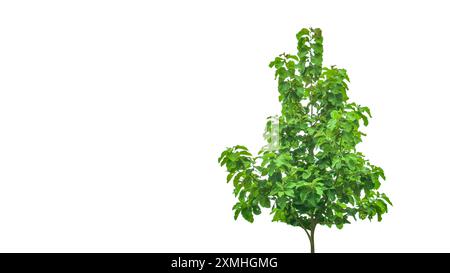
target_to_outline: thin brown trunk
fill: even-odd
[[[310,243],[310,247],[311,253],[315,253],[315,247],[314,236],[315,226],[311,231],[311,233],[309,237]]]
[[[315,244],[314,237],[316,224],[314,223],[312,223],[309,232],[308,231],[306,228],[303,228],[308,237],[310,243],[310,247],[311,253],[315,253]]]

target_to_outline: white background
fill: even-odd
[[[1,1],[0,6],[0,252],[31,252],[308,252],[308,241],[303,231],[280,223],[272,223],[268,214],[257,217],[254,224],[233,220],[232,206],[235,202],[231,185],[225,183],[225,171],[218,166],[217,157],[225,147],[237,144],[247,145],[255,152],[263,143],[262,134],[266,117],[279,112],[275,80],[267,64],[279,53],[296,51],[296,31],[309,26],[322,28],[324,36],[324,64],[347,68],[351,80],[350,99],[371,108],[374,117],[366,130],[368,136],[360,148],[372,162],[384,168],[388,179],[383,187],[395,204],[381,223],[359,222],[345,226],[343,230],[318,227],[316,240],[317,252],[450,252],[449,217],[449,103],[450,21],[448,1],[229,1]]]

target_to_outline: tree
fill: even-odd
[[[382,221],[382,215],[388,211],[388,204],[393,205],[388,197],[379,191],[380,183],[385,177],[382,168],[371,164],[362,153],[355,149],[365,135],[360,129],[361,125],[367,126],[371,114],[369,108],[349,101],[347,94],[349,79],[346,70],[335,67],[322,67],[323,40],[321,30],[317,28],[303,28],[296,36],[298,53],[294,55],[284,53],[275,58],[269,66],[275,69],[275,77],[278,81],[279,100],[281,104],[281,115],[268,118],[264,135],[268,143],[254,157],[245,146],[239,145],[227,149],[219,156],[219,163],[228,170],[227,182],[233,181],[234,193],[238,200],[233,207],[235,220],[240,215],[249,222],[254,222],[254,215],[259,215],[262,208],[270,208],[273,220],[302,228],[306,233],[310,242],[311,253],[315,253],[314,238],[317,225],[336,226],[339,230],[352,218],[356,220],[377,217],[378,221]]]

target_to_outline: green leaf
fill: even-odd
[[[235,204],[232,209],[235,211],[234,215],[234,219],[236,220],[241,212],[241,202],[240,204],[239,202]]]
[[[288,61],[290,62],[287,62],[286,66],[288,69],[293,70],[295,69],[295,63],[292,61]]]
[[[251,207],[247,207],[243,209],[242,209],[241,213],[244,219],[251,223],[253,223],[254,219],[252,211],[252,208]]]
[[[305,92],[305,89],[303,87],[299,87],[296,89],[296,93],[298,97],[303,97]]]
[[[315,189],[317,194],[320,196],[322,196],[324,192],[322,187],[316,187]]]
[[[310,194],[310,191],[306,190],[304,190],[300,192],[300,199],[303,203],[304,202],[308,199],[308,195]]]
[[[368,126],[368,118],[366,116],[362,115],[360,116],[362,117],[364,126]]]
[[[384,193],[381,194],[382,199],[386,201],[389,205],[393,206],[392,202],[390,200],[386,194]]]
[[[293,190],[291,189],[284,191],[284,194],[291,197],[295,197],[295,194]]]
[[[275,161],[277,167],[283,167],[281,166],[291,167],[290,161],[292,160],[291,155],[287,153],[284,153],[279,156],[278,157]]]
[[[260,198],[260,204],[261,206],[266,208],[270,208],[270,199],[267,197],[264,197]]]
[[[248,148],[244,146],[240,145],[236,145],[235,148],[237,150],[249,151],[248,150]]]
[[[377,212],[382,213],[380,214],[387,212],[387,205],[380,199],[379,199],[375,201],[375,205],[377,206]]]
[[[280,209],[284,209],[286,207],[287,201],[286,196],[282,195],[284,196],[279,197],[277,200],[277,204]]]
[[[227,156],[229,152],[228,148],[227,150],[223,151],[218,159],[218,162],[221,163],[226,156]]]
[[[230,182],[230,181],[235,174],[236,173],[229,173],[227,176],[227,183]]]
[[[255,215],[260,215],[261,214],[261,210],[259,206],[255,205],[257,206],[253,206],[253,208],[252,206],[253,212]]]
[[[377,220],[378,222],[382,221],[382,215],[381,214],[377,214]]]
[[[304,179],[308,179],[311,175],[311,171],[310,170],[306,170],[306,171],[302,173],[302,178]]]
[[[240,179],[244,174],[244,172],[239,172],[241,173],[236,174],[236,176],[234,176],[233,183],[234,186],[236,187],[240,181]]]
[[[340,118],[340,114],[337,110],[333,110],[331,113],[331,118],[335,120],[339,120]]]
[[[308,34],[310,33],[309,29],[305,28],[301,29],[297,34],[297,36],[296,34],[298,40],[299,40],[304,36],[310,35]]]
[[[370,117],[372,118],[371,112],[369,108],[367,107],[361,107],[360,110],[362,112],[366,112],[369,116]]]
[[[239,154],[237,155],[246,156],[250,156],[251,158],[252,154],[250,152],[246,151],[241,151],[237,153]]]
[[[241,210],[240,209],[236,209],[234,215],[234,220],[237,220],[238,217],[241,212]]]

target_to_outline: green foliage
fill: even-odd
[[[363,154],[356,150],[356,146],[365,134],[359,130],[362,125],[367,126],[371,114],[369,108],[350,102],[347,94],[349,78],[345,69],[334,67],[322,67],[323,39],[320,29],[304,28],[297,35],[297,55],[281,54],[272,61],[269,66],[275,69],[275,77],[278,82],[279,100],[282,106],[281,115],[279,119],[279,143],[276,149],[270,149],[265,146],[254,157],[245,146],[238,145],[227,149],[220,156],[219,163],[228,170],[227,181],[234,184],[234,193],[238,200],[234,207],[235,219],[240,215],[249,222],[254,222],[254,215],[261,214],[261,208],[270,208],[274,220],[303,228],[309,236],[317,224],[342,228],[351,219],[371,219],[375,217],[381,222],[382,215],[388,211],[388,204],[392,205],[388,197],[379,191],[380,183],[385,177],[382,169],[369,163]],[[268,142],[272,141],[270,135],[272,124],[268,120],[265,135]]]

